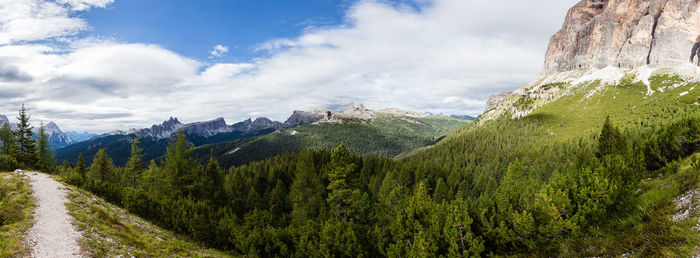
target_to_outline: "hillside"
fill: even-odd
[[[207,249],[198,244],[178,235],[163,229],[136,216],[87,192],[69,186],[68,202],[67,207],[70,213],[75,219],[83,237],[79,242],[82,248],[86,250],[92,257],[113,257],[117,256],[156,257],[168,256],[189,257],[228,257],[225,253],[219,251]]]
[[[385,114],[370,120],[355,119],[346,119],[339,123],[315,123],[275,132],[267,135],[228,142],[201,146],[194,151],[194,155],[199,157],[203,161],[207,160],[212,149],[224,168],[225,167],[241,165],[290,152],[298,152],[304,148],[316,150],[330,150],[343,143],[354,153],[387,157],[393,157],[435,144],[451,132],[466,125],[469,121],[455,118],[439,116],[413,117]]]

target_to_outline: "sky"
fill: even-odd
[[[295,110],[326,108],[337,110],[352,102],[365,104],[370,109],[397,108],[442,114],[477,115],[482,112],[489,95],[518,88],[539,76],[549,38],[561,27],[566,11],[578,0],[541,0],[536,2],[517,0],[484,1],[480,0],[0,0],[0,113],[13,118],[22,102],[27,105],[34,121],[54,121],[64,130],[104,132],[120,129],[148,127],[173,116],[184,122],[203,121],[223,117],[230,123],[261,116],[283,121]]]

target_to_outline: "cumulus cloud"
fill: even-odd
[[[34,111],[34,118],[46,121],[53,120],[63,127],[78,130],[108,130],[147,126],[170,116],[176,116],[187,122],[223,116],[231,123],[254,115],[262,115],[282,121],[294,110],[308,110],[321,107],[339,109],[350,102],[361,102],[373,109],[395,107],[425,112],[475,115],[481,112],[488,95],[517,88],[538,76],[549,37],[560,27],[566,11],[577,0],[507,1],[454,0],[406,0],[394,5],[383,1],[360,1],[349,7],[342,26],[307,28],[299,37],[275,39],[260,43],[256,48],[261,57],[243,63],[213,63],[194,60],[157,45],[118,42],[113,40],[91,38],[73,39],[68,47],[58,47],[54,44],[31,42],[76,35],[90,26],[74,12],[108,6],[112,0],[64,0],[50,1],[34,0],[16,1],[0,0],[0,93],[0,113],[14,113],[18,105],[26,102]],[[224,56],[228,51],[227,47],[218,45],[209,52],[211,58]],[[46,23],[52,25],[34,27]]]
[[[86,10],[92,7],[105,7],[114,0],[60,0],[56,1],[34,0],[0,0],[0,45],[19,42],[34,41],[74,35],[89,28],[89,25],[83,20],[71,15],[76,11]]]
[[[210,58],[221,57],[226,54],[229,50],[229,49],[227,46],[217,45],[210,51]]]

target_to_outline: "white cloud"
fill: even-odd
[[[227,46],[217,45],[210,51],[210,58],[221,57],[225,54],[228,53],[229,49]]]
[[[18,42],[35,41],[47,39],[74,35],[81,31],[86,30],[89,26],[84,20],[72,16],[73,11],[79,11],[88,9],[92,7],[105,7],[114,0],[60,0],[55,2],[42,0],[0,0],[0,45],[5,44],[10,44]]]
[[[70,36],[88,28],[86,22],[74,16],[73,11],[108,6],[110,0],[60,0],[56,2],[34,0],[16,1],[0,0],[0,69],[0,77],[0,103],[0,113],[14,113],[20,103],[29,103],[35,119],[55,121],[64,128],[82,130],[107,130],[146,126],[171,116],[177,116],[183,121],[196,121],[225,116],[230,123],[256,114],[283,120],[294,110],[308,110],[320,107],[334,107],[351,102],[361,102],[374,109],[393,107],[432,112],[475,115],[481,112],[488,95],[517,88],[538,76],[549,37],[560,27],[567,9],[577,0],[545,0],[539,1],[421,0],[421,10],[373,1],[360,1],[348,9],[343,26],[310,28],[297,38],[272,39],[257,46],[265,57],[242,63],[206,63],[188,58],[157,45],[118,42],[97,37],[71,40],[68,48],[61,49],[51,44],[25,43],[29,41]],[[229,48],[218,44],[210,53],[212,58],[225,55]],[[47,23],[53,18],[58,22],[39,29],[33,25]],[[19,24],[33,24],[28,31],[22,31]]]

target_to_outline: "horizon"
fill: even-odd
[[[539,76],[549,37],[560,28],[565,13],[576,1],[546,1],[540,13],[522,12],[528,4],[515,1],[496,2],[444,0],[328,1],[266,1],[255,2],[214,0],[201,2],[170,1],[164,6],[161,1],[109,0],[66,0],[62,1],[24,0],[1,6],[0,13],[7,14],[0,22],[0,93],[0,112],[12,120],[22,102],[27,105],[35,121],[53,121],[65,131],[109,132],[117,129],[150,127],[157,121],[172,116],[187,121],[202,121],[221,116],[228,121],[242,121],[248,118],[263,117],[278,121],[283,120],[293,111],[320,108],[334,110],[351,102],[362,103],[376,110],[392,107],[425,113],[476,116],[482,112],[489,95],[518,88]]]

